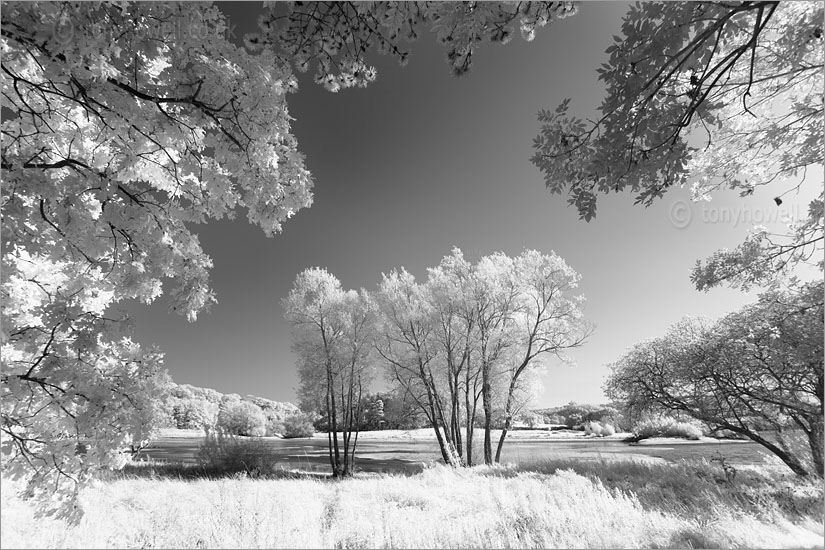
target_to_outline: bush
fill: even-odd
[[[577,412],[573,412],[565,417],[565,424],[569,429],[574,429],[582,423],[583,419],[583,415]]]
[[[274,419],[267,419],[266,426],[266,436],[284,435],[285,430],[285,425],[282,420]]]
[[[222,431],[230,435],[259,436],[265,435],[266,431],[266,419],[261,409],[255,405],[251,403],[240,401],[236,401],[227,403],[225,408],[221,410],[218,416],[217,426]]]
[[[200,447],[197,456],[200,465],[208,474],[221,475],[243,473],[253,477],[274,474],[275,466],[265,442],[259,439],[246,439],[217,430],[209,432]]]
[[[634,439],[639,440],[654,437],[663,437],[684,438],[694,440],[698,440],[702,435],[702,431],[700,427],[694,423],[677,421],[676,419],[662,415],[651,415],[643,418],[633,427]]]
[[[310,417],[305,414],[296,414],[286,418],[283,423],[284,428],[283,435],[286,438],[294,438],[311,437],[314,435],[315,429]]]
[[[603,437],[606,436],[610,436],[615,434],[615,429],[613,425],[605,423],[604,425],[599,422],[591,421],[584,424],[584,430],[586,435],[594,435]]]
[[[218,405],[202,399],[190,398],[181,399],[173,398],[172,410],[171,414],[174,427],[181,429],[203,429],[214,428],[216,424],[218,413]]]

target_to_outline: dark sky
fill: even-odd
[[[741,241],[754,221],[779,219],[783,214],[804,217],[810,197],[787,197],[780,210],[773,204],[771,190],[764,190],[745,200],[732,193],[717,195],[709,206],[691,205],[693,220],[686,228],[674,227],[670,214],[680,200],[689,200],[689,190],[674,190],[650,209],[634,206],[631,193],[600,198],[598,217],[590,223],[580,221],[564,197],[548,194],[539,171],[529,162],[538,125],[535,115],[539,108],[555,108],[565,97],[573,97],[573,108],[584,114],[594,113],[604,94],[594,70],[608,57],[603,53],[619,30],[626,6],[619,3],[582,3],[579,14],[541,30],[530,44],[517,37],[508,45],[487,45],[476,55],[473,70],[459,80],[451,76],[433,36],[423,36],[413,46],[408,66],[401,68],[391,58],[377,57],[378,80],[366,89],[352,89],[333,94],[312,83],[310,74],[300,75],[300,90],[288,99],[295,134],[315,181],[314,204],[284,224],[284,233],[269,240],[240,213],[234,221],[213,222],[196,228],[204,249],[213,259],[212,283],[219,303],[195,323],[167,313],[163,298],[150,306],[131,307],[138,342],[157,344],[166,354],[166,366],[176,382],[294,402],[297,375],[281,304],[298,272],[313,265],[327,268],[348,288],[375,289],[382,273],[403,265],[420,279],[455,245],[473,258],[499,250],[514,256],[527,247],[559,254],[582,275],[581,290],[587,297],[586,315],[598,326],[590,341],[573,355],[577,365],[550,365],[537,406],[553,406],[572,401],[601,403],[606,366],[635,342],[662,334],[668,326],[686,314],[716,317],[755,298],[730,288],[698,293],[688,281],[695,261]],[[260,3],[222,4],[239,37],[253,25]]]

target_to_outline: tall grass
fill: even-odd
[[[4,481],[0,545],[4,548],[23,547],[102,548],[106,547],[219,548],[383,548],[406,547],[429,548],[475,547],[480,548],[540,547],[565,548],[822,547],[822,484],[806,484],[762,470],[741,471],[731,482],[721,467],[711,463],[663,465],[622,462],[579,462],[561,460],[505,467],[458,469],[436,466],[414,476],[366,475],[345,480],[236,478],[187,480],[127,478],[96,483],[81,495],[87,514],[76,528],[53,520],[33,519],[27,503],[18,500]]]

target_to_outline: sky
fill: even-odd
[[[782,228],[781,217],[804,218],[811,195],[784,195],[781,208],[774,203],[775,189],[762,189],[746,199],[735,193],[718,193],[710,204],[691,204],[689,190],[674,189],[649,208],[634,206],[632,193],[600,197],[597,218],[583,222],[563,196],[549,194],[538,169],[530,163],[538,108],[554,108],[568,96],[578,114],[593,115],[605,92],[595,72],[620,29],[625,3],[585,2],[577,15],[540,30],[530,44],[518,37],[506,45],[486,45],[475,56],[472,71],[460,78],[452,77],[433,35],[423,35],[412,47],[408,65],[402,68],[391,58],[375,56],[379,78],[367,88],[330,93],[311,82],[311,73],[299,75],[300,90],[288,98],[293,130],[315,181],[314,204],[285,223],[282,234],[269,239],[240,212],[236,218],[193,227],[214,263],[211,280],[218,302],[194,324],[167,312],[168,301],[129,306],[137,342],[156,345],[165,352],[165,365],[175,382],[296,403],[297,369],[281,304],[298,273],[307,267],[325,267],[348,288],[375,289],[383,273],[402,266],[421,280],[456,245],[472,258],[498,251],[514,256],[527,248],[560,255],[582,276],[580,291],[587,297],[586,316],[597,328],[585,345],[570,354],[574,364],[549,363],[535,407],[607,402],[602,389],[609,365],[637,341],[661,335],[685,314],[715,318],[754,300],[757,296],[726,287],[698,293],[688,278],[696,261],[742,241],[755,222]],[[238,38],[253,28],[260,3],[221,4]]]

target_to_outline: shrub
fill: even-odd
[[[183,399],[175,399],[172,408],[172,418],[174,427],[181,429],[196,429],[213,428],[216,424],[218,412],[218,405],[202,399],[190,398]]]
[[[266,436],[284,435],[285,430],[285,423],[281,420],[270,418],[268,418],[266,424]]]
[[[569,414],[566,418],[565,423],[567,427],[572,429],[576,427],[582,423],[583,419],[583,415],[577,412]]]
[[[684,438],[694,440],[699,439],[702,435],[702,431],[700,427],[694,423],[686,422],[681,422],[673,418],[662,415],[650,415],[642,418],[634,427],[633,431],[635,439],[639,440],[654,437],[665,437]]]
[[[200,447],[197,456],[200,466],[210,474],[221,475],[244,473],[253,477],[273,474],[275,466],[265,442],[259,439],[248,439],[225,433],[219,430],[209,432]]]
[[[565,425],[565,418],[559,415],[554,414],[552,415],[544,415],[544,424],[551,425]]]
[[[236,401],[227,403],[226,407],[221,410],[218,416],[217,426],[221,430],[231,435],[262,436],[266,434],[266,419],[261,409],[255,405],[251,403],[240,401]]]
[[[725,429],[714,429],[708,434],[715,438],[724,439],[750,440],[747,436]]]
[[[285,438],[293,438],[312,437],[315,431],[314,426],[309,415],[303,414],[302,413],[287,417],[283,422],[284,428],[283,434]]]
[[[613,425],[605,423],[604,425],[596,421],[592,421],[584,424],[584,430],[586,435],[594,435],[602,437],[606,436],[610,436],[615,434],[615,429]]]

